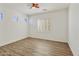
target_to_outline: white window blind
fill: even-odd
[[[37,23],[38,32],[46,32],[50,31],[50,20],[48,19],[39,19],[38,18]]]
[[[51,24],[50,21],[51,23],[50,19],[46,18],[45,19],[43,18],[32,18],[29,20],[31,27],[31,29],[35,31],[36,32],[50,32],[51,28]]]

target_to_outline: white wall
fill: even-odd
[[[2,12],[3,10],[4,14],[4,18],[3,21],[0,21],[0,46],[2,46],[6,44],[11,43],[16,41],[27,37],[28,35],[28,31],[27,33],[28,29],[27,26],[28,24],[23,21],[22,22],[23,18],[24,18],[27,16],[19,12],[14,10],[15,9],[11,9],[8,7],[4,6],[0,6],[0,11]],[[16,22],[12,17],[15,16],[19,16],[19,22]]]
[[[69,10],[69,44],[74,55],[79,55],[79,4],[71,4]]]
[[[68,10],[66,9],[61,9],[63,10],[58,10],[54,12],[47,13],[43,14],[32,15],[30,19],[33,19],[34,22],[34,19],[43,19],[47,18],[51,20],[51,31],[50,32],[46,32],[40,33],[42,32],[37,32],[37,31],[36,27],[31,27],[30,25],[30,36],[32,37],[45,39],[54,40],[54,41],[67,42],[68,40],[68,21],[67,23],[68,19]]]

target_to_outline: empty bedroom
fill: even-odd
[[[77,27],[79,23],[78,24],[79,20],[77,19],[79,19],[78,15],[79,15],[78,11],[79,9],[79,4],[62,3],[0,3],[0,56],[70,56],[79,55],[79,54],[78,50],[79,52],[78,45],[79,43],[78,38],[79,40],[78,33],[79,33],[78,31],[79,27]]]

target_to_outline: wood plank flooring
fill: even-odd
[[[32,38],[30,37],[25,39],[9,44],[1,47],[0,48],[0,56],[72,56],[72,53],[67,43],[58,42],[47,40],[40,39],[36,38]]]

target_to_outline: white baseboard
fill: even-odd
[[[52,38],[45,37],[37,36],[23,36],[25,37],[21,37],[16,39],[12,39],[9,41],[0,42],[0,46],[2,46],[15,42],[23,39],[29,37],[38,38],[48,40],[61,42],[67,43],[67,42],[59,40]]]
[[[63,41],[59,39],[52,38],[48,37],[38,36],[30,35],[32,36],[28,36],[30,37],[43,39],[48,40],[61,42],[67,43],[67,41]]]
[[[0,43],[0,47],[11,43],[21,40],[28,37],[29,36],[24,36],[26,37],[23,37],[16,39],[13,40],[13,39],[9,41]]]

